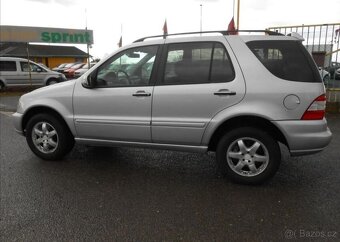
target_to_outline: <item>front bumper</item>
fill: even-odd
[[[299,120],[277,121],[272,121],[283,133],[286,138],[291,155],[295,156],[302,155],[306,155],[316,153],[322,151],[330,142],[332,138],[332,134],[327,125],[326,119],[321,120]]]
[[[13,119],[14,127],[15,127],[15,131],[19,134],[24,136],[24,130],[22,128],[22,122],[23,114],[17,112],[12,115]]]

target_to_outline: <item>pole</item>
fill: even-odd
[[[202,20],[203,22],[202,17],[202,10],[203,6],[204,5],[200,4],[200,31],[202,34]]]
[[[87,43],[87,55],[88,69],[90,69],[90,55],[89,51],[90,47],[89,43]]]
[[[88,69],[90,69],[90,52],[89,54],[90,45],[91,44],[87,43],[87,55]],[[85,31],[87,31],[87,8],[85,8]]]
[[[31,88],[32,86],[32,76],[30,62],[29,48],[29,44],[27,41],[26,45],[27,59],[28,68],[29,76],[29,81]]]
[[[237,0],[237,24],[236,29],[239,30],[239,29],[240,23],[239,25],[240,21],[240,0]]]

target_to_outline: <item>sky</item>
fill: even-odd
[[[80,29],[88,28],[93,30],[94,38],[94,43],[89,53],[96,58],[102,58],[118,49],[118,43],[122,33],[124,46],[141,37],[162,34],[164,21],[167,20],[168,34],[175,33],[200,31],[201,11],[202,9],[202,31],[217,30],[226,30],[235,11],[235,22],[236,20],[236,5],[234,10],[233,0],[119,0],[0,0],[0,25],[6,25],[48,27]],[[240,0],[240,29],[264,29],[270,27],[309,24],[340,23],[340,0]],[[78,48],[86,51],[86,47],[79,44]]]

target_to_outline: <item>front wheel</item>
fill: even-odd
[[[4,90],[5,86],[2,82],[1,80],[0,82],[0,92]]]
[[[272,138],[269,134],[259,129],[251,127],[240,127],[242,128],[237,128],[229,132],[223,136],[217,146],[216,155],[218,166],[222,173],[228,177],[231,180],[238,183],[247,184],[260,184],[272,177],[277,171],[279,167],[281,159],[281,154],[279,146],[276,140]]]
[[[74,139],[72,135],[68,129],[60,120],[49,114],[39,114],[32,117],[28,122],[26,128],[26,139],[29,146],[32,151],[39,157],[45,160],[56,160],[60,159],[68,153],[73,148],[74,144]]]

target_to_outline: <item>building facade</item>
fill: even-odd
[[[28,58],[33,61],[38,63],[42,63],[48,67],[53,68],[63,63],[86,62],[88,57],[87,53],[73,46],[66,46],[44,45],[20,43],[14,43],[4,42],[0,44],[0,56],[7,57],[15,57]]]

